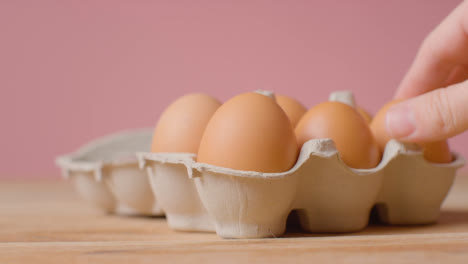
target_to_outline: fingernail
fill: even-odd
[[[415,132],[416,129],[414,120],[414,116],[408,103],[400,103],[390,108],[387,113],[386,118],[386,127],[387,131],[392,138],[403,139],[408,137]]]

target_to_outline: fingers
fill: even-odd
[[[386,118],[387,131],[392,137],[403,141],[420,142],[427,142],[445,139],[453,136],[462,132],[468,128],[468,81],[467,81],[445,88],[437,89],[433,91],[405,101],[395,105],[388,110]]]
[[[468,78],[468,2],[462,2],[432,33],[425,39],[414,61],[405,77],[401,83],[395,95],[396,99],[401,99],[410,98],[441,87],[445,87]]]

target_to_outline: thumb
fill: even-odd
[[[388,111],[386,117],[386,125],[387,131],[391,137],[402,141],[417,142],[425,142],[446,139],[463,132],[468,129],[468,80],[445,88],[436,89],[430,92],[402,102],[391,107]]]

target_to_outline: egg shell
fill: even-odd
[[[383,152],[387,143],[388,142],[392,139],[388,133],[386,131],[386,124],[385,117],[388,110],[391,106],[402,101],[398,100],[395,100],[390,102],[386,104],[377,112],[372,121],[370,125],[371,130],[373,133],[381,152]]]
[[[389,109],[394,105],[398,103],[402,102],[402,100],[394,100],[384,105],[378,112],[375,116],[370,125],[372,131],[382,153],[387,143],[393,138],[389,135],[386,130],[386,115]],[[429,162],[438,163],[448,163],[452,162],[453,158],[446,140],[441,140],[443,141],[429,142],[417,144],[423,148],[424,152],[424,156]]]
[[[196,192],[219,236],[226,238],[247,238],[278,237],[284,233],[287,217],[292,211],[296,211],[303,230],[320,233],[353,232],[363,229],[367,224],[371,208],[377,207],[380,220],[389,224],[424,224],[436,222],[439,214],[440,206],[451,186],[457,169],[464,165],[464,158],[455,153],[453,162],[446,164],[437,164],[426,162],[419,147],[409,144],[405,144],[392,140],[387,144],[381,163],[374,169],[353,169],[344,164],[340,158],[332,140],[328,139],[314,139],[305,143],[293,168],[286,172],[278,173],[263,173],[230,169],[197,162],[193,159],[184,158],[184,154],[170,154],[138,153],[140,165],[152,173],[153,177],[163,177],[167,179],[165,185],[157,188],[176,190],[183,187],[174,185],[169,188],[170,180],[178,177],[177,183],[183,178],[190,179],[182,183],[195,185]],[[190,218],[186,218],[185,227],[193,231],[199,230],[199,224],[196,220],[191,229]],[[166,200],[177,199],[178,193],[166,191]],[[179,169],[166,173],[161,167],[179,165]],[[188,206],[184,215],[192,214],[195,219],[200,217],[200,211],[193,213]],[[191,204],[193,197],[185,200],[177,200],[182,204]]]
[[[321,103],[310,109],[301,119],[296,127],[295,131],[299,147],[307,141],[314,138],[329,138],[333,139],[344,163],[354,168],[374,168],[380,161],[380,153],[371,131],[366,122],[354,108],[344,103],[333,101]]]
[[[361,107],[358,107],[357,109],[360,114],[369,125],[372,121],[372,117],[371,114]]]
[[[256,93],[244,93],[228,100],[214,113],[206,128],[201,141],[197,158],[199,162],[235,169],[265,172],[280,172],[289,170],[296,162],[298,151],[296,139],[288,118],[278,104],[269,97]]]
[[[307,112],[307,108],[300,103],[300,102],[293,98],[287,96],[281,95],[276,95],[276,100],[277,102],[286,114],[291,123],[292,127],[295,128],[301,117]]]
[[[152,129],[139,129],[137,130],[125,131],[99,138],[85,145],[75,152],[70,154],[60,156],[56,160],[57,165],[62,168],[63,176],[71,181],[79,195],[84,199],[107,213],[142,215],[164,215],[151,189],[146,172],[139,169],[135,153],[141,151],[149,151],[153,132]]]
[[[440,141],[431,142],[423,143],[418,144],[423,148],[424,158],[428,161],[434,163],[449,163],[453,161],[453,157],[451,152],[450,151],[449,145],[447,140],[444,140]]]
[[[189,94],[179,98],[169,105],[161,115],[155,129],[151,148],[152,152],[174,152],[197,153],[201,138],[208,123],[212,116],[222,103],[209,95],[198,93],[193,94]]]

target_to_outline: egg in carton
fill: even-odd
[[[139,169],[135,153],[139,151],[147,151],[151,145],[152,129],[139,129],[135,130],[120,132],[100,138],[89,143],[73,153],[61,156],[56,159],[56,163],[62,170],[63,177],[71,181],[79,195],[85,200],[93,204],[105,212],[129,215],[164,215],[150,187],[147,174]]]
[[[296,211],[303,231],[326,233],[338,233],[359,231],[367,226],[371,209],[376,206],[380,220],[389,224],[421,224],[434,223],[438,218],[440,207],[452,184],[457,169],[464,165],[464,160],[460,155],[453,153],[454,160],[447,164],[428,163],[424,158],[422,151],[417,146],[392,140],[387,143],[382,159],[377,167],[370,169],[355,169],[349,167],[342,161],[332,139],[313,139],[303,145],[296,163],[289,171],[280,173],[266,173],[236,170],[195,162],[193,154],[173,153],[138,153],[141,168],[146,168],[150,176],[153,190],[158,196],[161,206],[165,210],[170,227],[177,230],[194,231],[206,231],[215,230],[222,238],[256,238],[281,236],[285,231],[287,218],[292,211]],[[330,95],[330,101],[339,101],[355,107],[351,92],[337,92]]]

